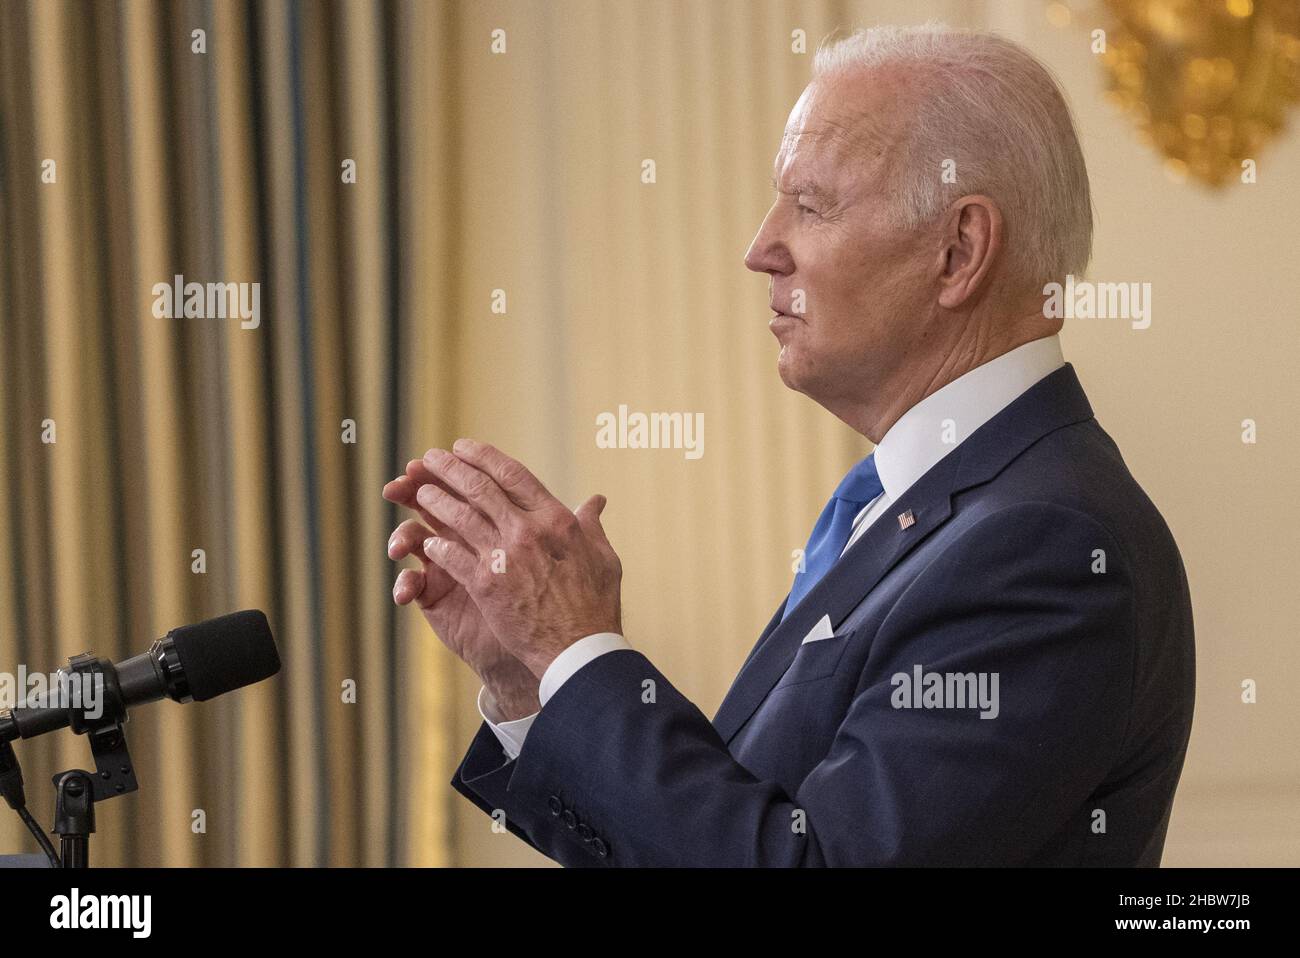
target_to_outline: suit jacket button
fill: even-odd
[[[564,810],[563,804],[557,796],[553,795],[549,798],[548,803],[551,813],[555,817],[559,817]]]
[[[594,831],[587,823],[579,823],[577,830],[578,835],[582,840],[583,842],[590,843],[594,836]]]
[[[576,816],[571,809],[565,809],[561,817],[565,824],[570,829],[575,829],[578,823]]]
[[[601,838],[595,837],[592,842],[593,850],[602,858],[607,857],[608,853],[608,847],[604,841]]]

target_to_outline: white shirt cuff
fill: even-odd
[[[547,702],[571,676],[593,660],[606,652],[631,648],[629,644],[621,634],[606,632],[587,636],[562,651],[550,664],[541,677],[539,688],[539,700],[544,708]]]
[[[539,701],[543,707],[565,681],[587,664],[605,652],[631,647],[624,637],[616,633],[598,633],[583,638],[566,649],[554,659],[542,676],[539,688]],[[477,701],[478,711],[499,741],[509,761],[516,759],[522,750],[528,732],[538,713],[510,721],[502,721],[495,701],[485,687],[481,687]]]
[[[502,722],[495,701],[485,687],[481,687],[477,701],[477,705],[479,712],[501,744],[508,759],[514,760],[522,750],[527,733],[538,712],[516,720]]]

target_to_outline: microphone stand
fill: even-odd
[[[63,868],[85,868],[89,866],[89,836],[95,832],[94,803],[139,790],[134,769],[127,747],[123,726],[127,720],[125,701],[111,662],[86,653],[71,658],[66,673],[80,676],[80,691],[97,684],[102,691],[102,701],[97,715],[91,715],[83,694],[66,696],[69,725],[76,734],[85,734],[89,740],[96,770],[94,775],[82,769],[69,769],[54,775],[55,795],[54,832],[60,836],[61,852],[59,863]],[[10,718],[10,722],[0,722],[0,734],[12,725],[15,738],[17,732],[11,716],[0,716]]]

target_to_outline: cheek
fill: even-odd
[[[876,325],[904,321],[906,312],[914,307],[913,296],[916,280],[914,263],[906,251],[896,244],[882,243],[864,244],[841,267],[841,276],[848,278],[844,283],[846,302],[855,315]]]
[[[899,281],[898,273],[902,263],[896,237],[855,222],[850,227],[824,223],[817,232],[806,237],[801,249],[795,251],[797,281],[794,287],[805,289],[805,307],[808,323],[819,339],[833,341],[849,337],[895,302],[899,291],[906,284]]]
[[[803,312],[807,321],[812,325],[831,322],[835,316],[844,312],[851,305],[855,290],[852,267],[842,256],[829,255],[827,250],[819,250],[817,255],[807,256],[799,265],[795,284],[792,290],[792,299],[803,292]]]

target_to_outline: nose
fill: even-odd
[[[788,273],[792,271],[793,265],[789,250],[780,237],[775,218],[776,206],[768,213],[751,243],[744,257],[744,264],[750,271],[766,273]]]

